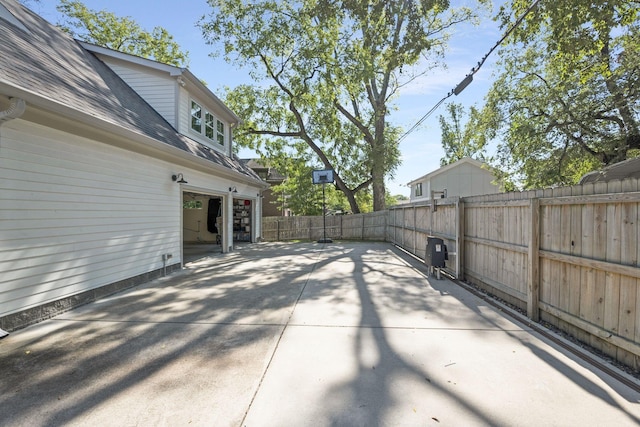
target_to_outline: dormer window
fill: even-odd
[[[225,136],[224,123],[218,120],[217,121],[217,140],[220,145],[224,146],[225,142]]]
[[[225,146],[225,124],[214,116],[211,112],[204,110],[200,104],[192,100],[191,103],[191,130],[203,136],[210,141],[216,141],[221,146]]]
[[[200,105],[193,101],[191,103],[191,129],[198,133],[202,133],[202,109]]]
[[[206,116],[205,127],[205,136],[209,139],[213,140],[214,138],[214,125],[215,119],[213,115],[208,112],[204,115]]]

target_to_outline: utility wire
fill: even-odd
[[[453,95],[459,95],[473,80],[473,75],[477,73],[485,62],[486,60],[493,52],[521,23],[524,19],[538,4],[541,0],[535,0],[523,14],[523,15],[518,18],[514,24],[494,45],[482,58],[477,64],[477,66],[472,68],[470,73],[466,75],[464,79],[444,97],[429,110],[426,114],[398,139],[398,143],[420,126],[431,114],[433,114],[444,101]]]

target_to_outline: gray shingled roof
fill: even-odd
[[[248,167],[255,171],[266,171],[267,173],[266,181],[271,183],[276,182],[282,182],[287,178],[277,170],[269,166],[265,166],[259,159],[241,159],[241,161]]]
[[[588,173],[581,178],[580,183],[583,184],[588,183],[605,182],[618,179],[619,180],[630,178],[640,178],[640,158],[633,158],[609,166],[601,170]]]
[[[30,31],[26,32],[0,17],[0,83],[6,84],[90,115],[105,122],[117,125],[127,130],[152,138],[256,180],[260,178],[237,158],[231,158],[215,151],[179,133],[158,113],[108,67],[67,34],[13,0],[0,0],[1,4]]]

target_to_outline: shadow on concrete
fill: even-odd
[[[84,417],[115,401],[115,412],[128,410],[127,405],[151,404],[147,401],[124,403],[121,398],[144,384],[151,384],[153,390],[175,396],[177,413],[182,402],[194,401],[193,389],[211,387],[211,395],[217,386],[212,382],[225,369],[233,376],[234,363],[250,365],[253,375],[243,400],[237,398],[236,409],[222,408],[217,413],[229,416],[222,424],[239,423],[264,367],[263,358],[282,328],[303,283],[314,262],[313,247],[288,245],[272,246],[264,245],[256,250],[223,254],[200,263],[190,264],[187,269],[173,275],[87,305],[11,335],[0,344],[0,406],[3,410],[0,425],[66,425],[81,422]],[[211,408],[207,420],[216,419],[215,402],[204,400]],[[169,411],[173,409],[151,406],[150,411]],[[221,393],[234,392],[226,388]],[[153,415],[145,419],[154,422]],[[157,377],[160,384],[152,384]]]
[[[332,408],[333,415],[329,425],[351,425],[372,426],[387,425],[385,413],[398,404],[394,385],[399,378],[413,377],[416,383],[425,383],[425,387],[462,407],[464,412],[472,414],[477,423],[484,425],[506,425],[500,419],[500,414],[477,405],[474,400],[453,392],[449,386],[433,379],[434,375],[428,367],[420,366],[406,358],[396,350],[387,337],[388,328],[384,325],[377,308],[384,304],[386,308],[409,312],[422,311],[432,317],[437,317],[449,322],[450,305],[441,299],[416,298],[414,282],[394,289],[393,296],[381,294],[369,277],[375,273],[397,283],[406,280],[406,275],[395,276],[386,268],[384,255],[378,259],[370,253],[361,254],[355,251],[345,255],[361,258],[352,264],[362,266],[361,270],[352,272],[360,303],[361,311],[359,325],[354,342],[353,354],[358,355],[358,373],[351,381],[332,388],[325,397],[326,401],[340,403]],[[523,325],[510,329],[502,322],[496,322],[496,316],[487,316],[487,304],[466,291],[447,280],[436,280],[427,276],[427,267],[419,261],[394,247],[393,252],[424,278],[425,284],[438,292],[440,296],[447,296],[464,305],[472,315],[477,326],[472,331],[500,330],[529,349],[531,353],[590,394],[595,396],[626,415],[631,424],[640,424],[640,418],[619,405],[611,396],[610,392],[550,353],[543,346],[522,337],[521,330],[531,330]],[[640,397],[634,391],[599,372],[599,377],[620,396],[631,403],[640,403]],[[372,367],[370,357],[364,357],[364,343],[375,342],[379,363]],[[587,369],[593,369],[586,362],[550,342],[545,343]],[[466,319],[456,319],[452,325],[454,329],[457,322],[466,323]],[[440,423],[435,416],[432,421]],[[375,389],[375,399],[371,398]]]
[[[495,425],[496,416],[436,380],[428,367],[420,366],[398,353],[387,336],[388,330],[379,312],[381,306],[399,313],[420,312],[456,327],[470,319],[448,319],[449,305],[463,303],[469,310],[469,316],[480,320],[473,332],[500,329],[577,385],[612,406],[618,406],[607,391],[536,344],[513,331],[488,314],[486,304],[448,281],[429,281],[423,264],[387,244],[373,244],[365,250],[356,250],[358,244],[338,243],[331,245],[268,243],[244,246],[229,254],[220,254],[188,265],[183,271],[80,308],[14,334],[0,342],[0,391],[1,425],[58,425],[81,424],[90,417],[93,422],[109,422],[109,415],[124,417],[115,424],[156,423],[227,425],[240,425],[279,338],[282,334],[299,299],[331,301],[336,304],[349,301],[343,281],[353,282],[360,305],[353,354],[359,355],[357,376],[330,389],[332,425],[377,425],[397,402],[393,388],[395,379],[409,376],[473,414],[480,424]],[[346,262],[359,268],[350,272],[340,268],[319,286],[304,289],[312,272]],[[414,277],[400,273],[402,268],[413,269],[441,298],[419,296]],[[373,367],[363,355],[364,342],[375,344],[380,362]],[[607,384],[631,403],[639,400],[626,387],[611,382]],[[379,277],[401,284],[392,291],[374,285]],[[630,421],[640,423],[636,415],[626,412]],[[202,413],[184,412],[197,406]],[[138,418],[125,418],[128,410]],[[164,397],[157,402],[149,393]],[[373,389],[376,393],[375,402],[370,398]]]

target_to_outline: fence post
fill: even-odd
[[[456,235],[457,240],[456,243],[456,272],[458,280],[464,280],[464,248],[465,244],[464,240],[465,230],[465,212],[464,201],[458,198],[457,205],[457,215],[456,222],[457,220]]]
[[[530,230],[528,256],[528,279],[527,302],[527,316],[532,320],[537,322],[539,319],[539,254],[540,232],[540,202],[538,198],[532,198],[530,201]]]
[[[395,244],[397,243],[396,239],[395,220],[395,213],[396,209],[391,208],[386,212],[388,212],[387,221],[386,234],[391,238],[393,243]],[[393,237],[392,237],[390,231],[393,230]],[[393,219],[393,221],[390,220]]]
[[[402,226],[401,230],[402,234],[401,238],[402,240],[402,247],[406,247],[405,239],[406,231],[405,229],[406,225],[406,208],[403,208],[402,213]]]
[[[413,254],[417,256],[418,255],[417,240],[417,211],[415,207],[415,205],[412,209],[413,213]]]

